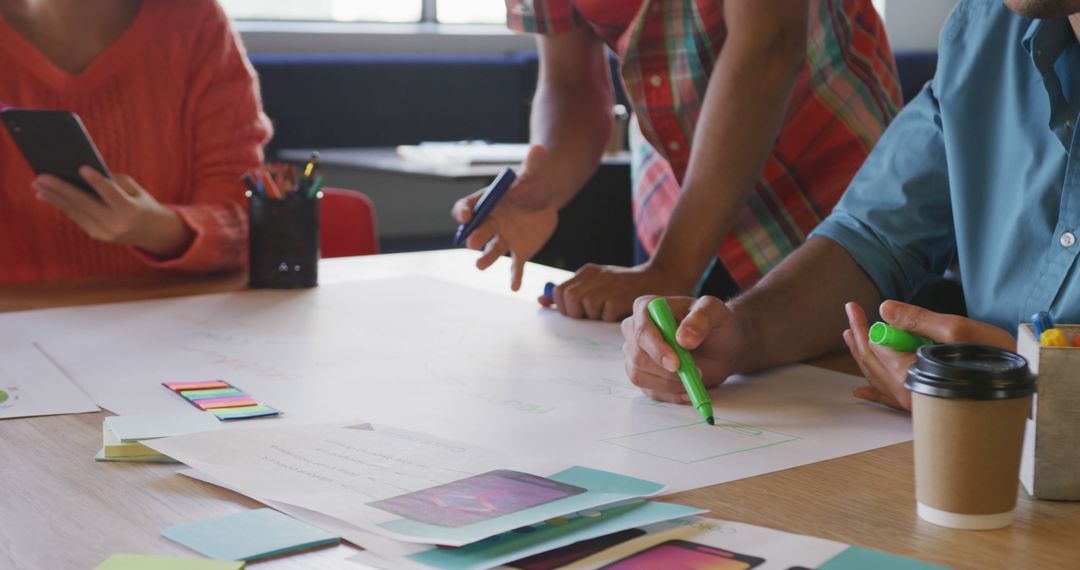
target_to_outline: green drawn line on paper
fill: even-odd
[[[0,390],[0,403],[3,403],[8,400],[9,396],[6,391]]]
[[[667,460],[685,464],[690,464],[766,448],[802,439],[797,436],[777,431],[732,421],[716,417],[716,427],[735,434],[751,438],[759,438],[766,433],[783,436],[788,439],[772,441],[751,447],[730,451],[688,461],[642,450],[618,441],[619,440],[631,440],[638,437],[662,432],[704,426],[704,422],[698,422],[656,429],[618,437],[602,439],[597,441],[614,445],[640,453]]]

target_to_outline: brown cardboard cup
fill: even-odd
[[[916,363],[909,370],[906,386],[913,392],[913,406],[917,511],[921,519],[941,526],[964,529],[994,529],[1011,525],[1018,489],[1018,474],[1026,419],[1029,413],[1034,383],[1024,358],[1006,350],[980,345],[947,344],[920,347]]]

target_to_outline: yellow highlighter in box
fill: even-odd
[[[1044,346],[1055,347],[1068,347],[1069,345],[1066,335],[1059,328],[1051,328],[1042,332],[1040,336],[1040,344]]]
[[[1068,339],[1064,332],[1060,329],[1056,328],[1054,321],[1048,311],[1041,311],[1032,315],[1032,324],[1035,334],[1042,346],[1057,347],[1069,347]]]

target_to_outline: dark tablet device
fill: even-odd
[[[97,198],[97,193],[83,180],[78,171],[81,166],[90,166],[111,179],[110,173],[79,117],[73,112],[9,108],[0,112],[0,118],[34,172],[38,174],[50,174],[66,181]]]

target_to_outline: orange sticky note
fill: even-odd
[[[211,381],[181,382],[163,382],[164,386],[176,392],[192,390],[227,388],[231,387],[228,383],[218,380]]]
[[[191,403],[203,410],[208,410],[222,408],[228,408],[250,406],[258,405],[249,395],[211,399],[195,400]]]

